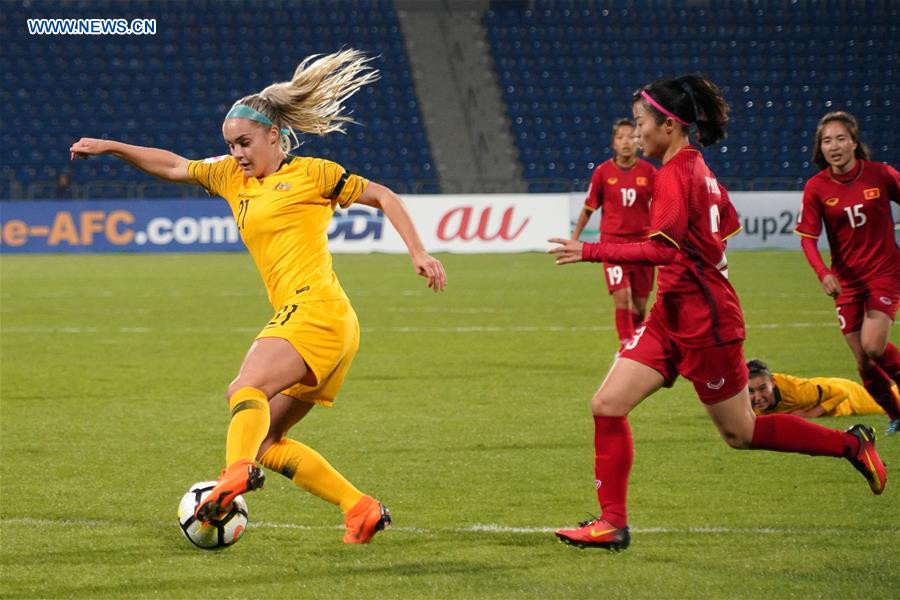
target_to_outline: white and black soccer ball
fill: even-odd
[[[248,522],[248,512],[247,505],[243,497],[239,495],[235,499],[229,512],[223,517],[205,524],[198,521],[194,515],[196,508],[208,495],[216,485],[216,481],[205,481],[193,484],[181,499],[178,510],[178,519],[180,528],[189,541],[200,548],[210,550],[220,549],[236,543],[241,537],[246,529]]]

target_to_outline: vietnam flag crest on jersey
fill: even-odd
[[[864,199],[869,200],[880,198],[880,188],[869,188],[864,190]]]

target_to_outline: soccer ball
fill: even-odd
[[[241,538],[248,524],[248,513],[247,504],[241,495],[237,496],[233,502],[231,510],[223,517],[205,524],[198,521],[194,515],[195,509],[206,497],[216,485],[216,481],[206,481],[193,484],[181,499],[178,510],[178,519],[180,528],[189,541],[200,548],[210,550],[217,550],[234,544]]]

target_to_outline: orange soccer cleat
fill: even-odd
[[[387,507],[377,500],[369,496],[363,496],[345,515],[344,524],[346,531],[342,541],[347,544],[368,544],[376,533],[390,526],[392,521],[390,512]]]
[[[581,548],[603,548],[613,551],[625,550],[630,545],[630,534],[629,527],[619,528],[601,519],[595,519],[578,524],[578,528],[557,530],[555,534],[561,542]]]
[[[261,468],[248,458],[236,462],[225,469],[217,480],[216,486],[195,510],[195,517],[202,522],[208,522],[215,519],[219,515],[227,512],[235,498],[240,494],[262,488],[265,481],[265,475]]]
[[[873,493],[879,495],[883,492],[886,484],[887,474],[885,465],[878,455],[875,446],[876,435],[872,428],[858,423],[846,431],[859,440],[859,448],[855,455],[846,456],[852,465],[866,478]]]

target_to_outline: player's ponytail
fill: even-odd
[[[709,146],[724,138],[728,119],[729,107],[720,90],[714,83],[698,75],[686,75],[678,78],[655,81],[634,93],[633,102],[643,101],[651,112],[656,114],[657,123],[662,124],[667,118],[671,118],[682,126],[683,130],[688,133],[692,125],[697,129],[697,141],[704,146]]]
[[[821,169],[826,169],[829,165],[821,149],[822,137],[824,126],[831,122],[840,122],[846,127],[853,141],[857,146],[854,152],[855,159],[869,160],[869,151],[866,145],[862,143],[857,119],[850,113],[843,111],[836,111],[825,114],[820,120],[817,127],[814,147],[813,148],[813,162]]]
[[[290,81],[275,83],[257,93],[246,96],[235,103],[229,115],[233,114],[237,106],[246,106],[263,115],[282,131],[281,144],[283,151],[288,152],[299,145],[292,129],[321,136],[333,132],[345,133],[345,124],[355,122],[345,112],[344,102],[365,85],[379,79],[379,72],[366,64],[373,59],[354,49],[345,49],[332,54],[309,56],[300,63]]]

